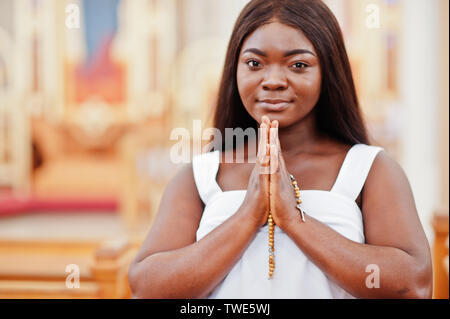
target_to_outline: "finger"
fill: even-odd
[[[277,128],[275,138],[277,147],[279,166],[280,170],[284,172],[288,175],[289,175],[289,173],[286,166],[282,152],[280,143],[278,135],[278,130]]]
[[[278,154],[278,164],[280,169],[282,170],[286,170],[286,167],[282,153],[281,147],[279,139],[279,122],[276,120],[274,120],[270,129],[272,135],[270,135],[270,144],[272,145],[276,145],[277,150]]]
[[[269,135],[271,150],[271,154],[273,153],[272,149],[272,145],[275,151],[276,150],[276,161],[273,166],[273,169],[271,163],[271,174],[278,171],[279,169],[283,169],[282,161],[282,157],[280,158],[281,153],[281,149],[278,136],[278,121],[274,120],[276,121],[273,121],[271,126]],[[271,161],[275,160],[271,155]]]
[[[272,145],[277,146],[277,130],[279,129],[275,128],[272,128],[271,126],[269,134],[269,144]]]
[[[268,165],[265,166],[260,163],[258,159],[255,167],[255,171],[258,175],[259,184],[261,188],[261,190],[265,193],[269,191],[270,175],[269,176],[270,170],[270,166]]]
[[[267,144],[269,140],[269,131],[271,126],[271,122],[268,116],[266,115],[265,114],[262,118],[263,124],[264,122],[267,126]]]
[[[276,120],[275,120],[271,122],[271,127],[274,128],[278,128],[279,122]]]
[[[264,122],[260,127],[258,131],[259,135],[258,148],[258,156],[259,158],[264,156],[266,154],[266,150],[265,146],[267,143],[267,126]]]
[[[267,115],[263,115],[261,119],[261,125],[264,124],[266,125],[268,129],[269,130],[271,126],[271,122],[268,116]],[[268,133],[270,131],[266,132]]]
[[[278,180],[278,176],[277,172],[279,171],[279,156],[277,147],[273,144],[271,144],[270,147],[270,168],[271,180],[271,184],[272,182],[276,183]]]
[[[271,122],[268,116],[267,115],[263,115],[261,121],[261,122],[266,124],[269,128],[271,126]]]
[[[276,151],[277,155],[276,157],[277,161],[277,162],[274,167],[278,170],[280,164],[279,159],[279,155],[280,149],[277,142],[278,138],[278,128],[272,128],[271,126],[269,136],[270,141],[270,145],[271,147],[273,146]],[[271,148],[271,152],[272,154],[272,150]],[[272,156],[271,159],[272,161]],[[273,171],[272,169],[271,171]]]
[[[261,174],[268,174],[269,172],[270,156],[269,158],[270,151],[268,148],[267,142],[268,128],[267,126],[265,123],[261,124],[260,133],[260,137],[258,153],[258,159],[262,168],[260,171]]]
[[[288,171],[283,157],[281,153],[282,152],[278,152],[278,159],[280,172],[284,173],[283,174],[283,176],[288,177],[289,175],[289,171]]]
[[[264,166],[269,166],[270,162],[270,151],[268,143],[263,146],[263,152],[264,152],[262,157],[261,158],[261,165]]]
[[[276,120],[274,120],[271,127],[275,128],[277,132],[276,135],[277,135],[276,138],[276,143],[279,149],[280,152],[281,150],[281,148],[278,136],[279,122]]]
[[[270,158],[271,157],[263,155],[265,156],[258,156],[258,159],[256,164],[259,175],[265,175],[270,174]],[[269,147],[268,146],[267,144],[263,146],[264,150],[263,152],[265,152],[269,153],[270,152],[265,150]],[[259,177],[262,178],[262,176]]]

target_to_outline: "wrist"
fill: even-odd
[[[294,225],[301,222],[301,218],[294,209],[290,208],[289,216],[284,218],[277,221],[277,226],[285,232],[287,233],[288,229]]]
[[[264,216],[264,214],[261,209],[262,208],[256,207],[252,205],[242,205],[235,215],[236,215],[239,221],[239,223],[244,224],[249,227],[250,227],[251,230],[255,230],[255,231],[261,227],[262,223],[262,216]]]
[[[295,200],[291,204],[287,204],[289,201],[289,199],[286,199],[286,204],[284,205],[289,207],[284,210],[285,221],[281,223],[283,227],[287,230],[290,225],[294,225],[298,223],[305,223],[306,221],[305,213],[302,206],[302,201],[300,198],[300,189],[297,182],[295,178],[292,174],[289,174],[290,182],[293,188]]]
[[[299,227],[306,227],[309,221],[310,222],[311,221],[311,217],[310,217],[304,212],[305,221],[302,220],[302,218],[301,214],[298,209],[294,206],[289,209],[289,217],[286,218],[282,220],[278,226],[288,235],[295,231],[298,231]]]

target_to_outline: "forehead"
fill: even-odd
[[[242,47],[242,51],[248,48],[257,48],[266,51],[270,51],[274,50],[283,52],[292,49],[307,49],[315,53],[314,47],[310,41],[301,30],[278,22],[271,22],[260,27],[250,34],[244,42]]]

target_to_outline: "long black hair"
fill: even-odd
[[[313,45],[318,55],[322,72],[322,83],[320,97],[315,107],[316,115],[316,125],[318,130],[344,143],[352,145],[359,143],[369,144],[365,125],[362,116],[341,29],[335,17],[328,7],[320,0],[252,0],[245,7],[240,14],[235,24],[228,46],[214,116],[214,125],[225,137],[225,128],[253,128],[257,131],[258,123],[248,113],[243,104],[239,95],[236,76],[237,72],[237,64],[242,45],[248,35],[261,26],[275,19],[279,22],[301,30]],[[221,145],[215,145],[214,149],[225,150],[225,143]]]

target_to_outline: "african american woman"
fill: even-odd
[[[214,118],[215,127],[225,136],[227,127],[258,130],[257,138],[227,148],[227,143],[216,143],[210,151],[194,156],[192,162],[181,169],[166,188],[153,226],[129,269],[129,282],[135,298],[431,298],[432,278],[430,249],[418,216],[408,179],[399,164],[380,147],[370,145],[360,108],[342,34],[335,17],[324,3],[318,0],[252,0],[242,11],[235,25],[227,51]],[[240,152],[246,155],[244,163],[223,160]],[[257,154],[246,151],[249,143],[257,144]]]

